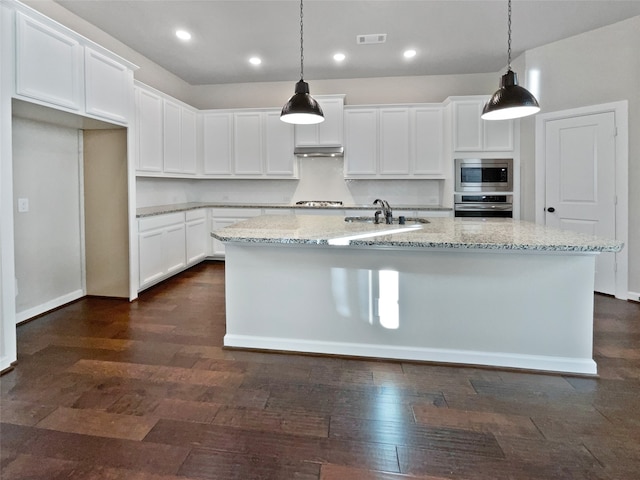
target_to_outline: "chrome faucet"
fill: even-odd
[[[379,205],[381,209],[376,211],[374,215],[375,217],[375,224],[379,223],[379,216],[384,212],[385,222],[387,224],[393,224],[392,210],[389,204],[386,200],[376,199],[373,203],[374,206]]]

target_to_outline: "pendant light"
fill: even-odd
[[[297,124],[316,124],[324,121],[324,116],[321,108],[317,101],[309,94],[309,84],[303,80],[303,61],[304,57],[303,52],[303,0],[300,0],[300,81],[296,83],[294,95],[289,99],[282,109],[281,115],[280,119],[286,123]]]
[[[540,109],[539,105],[535,97],[526,89],[518,85],[517,74],[511,70],[511,0],[508,0],[508,67],[507,71],[501,78],[500,87],[492,96],[484,106],[481,118],[485,120],[498,120],[519,118],[537,113]]]

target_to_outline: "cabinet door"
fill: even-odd
[[[167,273],[171,273],[186,267],[186,250],[185,227],[185,223],[180,223],[166,228],[165,232],[164,251],[164,258],[166,270]]]
[[[87,114],[123,124],[127,124],[130,114],[130,93],[133,87],[133,74],[127,67],[87,47],[85,47],[85,109]]]
[[[443,109],[437,107],[417,108],[414,111],[414,160],[413,173],[416,175],[445,175],[444,168],[444,122]]]
[[[163,171],[169,173],[179,173],[182,171],[181,164],[181,106],[164,98],[163,103]]]
[[[233,218],[227,217],[212,217],[212,231],[218,230],[237,223],[240,219]],[[212,241],[211,246],[212,255],[218,257],[224,257],[225,251],[224,243],[212,237]]]
[[[376,145],[377,125],[377,109],[352,109],[345,112],[345,176],[375,176],[377,168],[377,149]]]
[[[498,120],[496,121],[483,121],[483,126],[484,130],[483,135],[484,149],[488,151],[512,151],[514,148],[513,132],[514,128],[514,120]]]
[[[57,30],[17,12],[16,37],[16,94],[46,102],[80,112],[83,108],[83,50],[81,44]]]
[[[234,114],[234,172],[239,175],[262,175],[263,171],[262,160],[263,155],[262,140],[262,125],[260,112],[243,112]]]
[[[480,118],[483,107],[483,102],[476,100],[471,100],[467,101],[456,101],[453,105],[453,135],[454,151],[483,151],[483,146],[482,119]]]
[[[287,176],[294,177],[297,173],[295,167],[296,158],[293,153],[294,135],[294,127],[280,120],[280,111],[274,111],[264,113],[265,131],[265,160],[266,174],[276,176]]]
[[[195,112],[183,107],[181,114],[181,153],[182,173],[196,173],[197,145],[197,116]]]
[[[215,175],[231,175],[232,155],[233,119],[233,113],[209,113],[204,115],[203,120],[203,138],[204,142],[203,163],[204,174]]]
[[[164,233],[164,229],[158,229],[139,233],[139,282],[141,287],[153,282],[158,279],[163,277],[165,273],[165,265],[163,253]]]
[[[206,257],[207,249],[206,219],[204,216],[203,218],[186,223],[186,261],[188,265],[194,264]]]
[[[409,175],[410,171],[410,120],[408,108],[383,108],[379,110],[379,173],[383,175]]]
[[[329,146],[343,145],[343,126],[344,104],[344,97],[342,96],[328,96],[324,97],[318,96],[314,97],[320,105],[323,111],[325,121],[318,124],[310,125],[295,125],[295,146],[314,146],[318,145]]]
[[[138,136],[138,143],[137,148],[138,152],[138,170],[143,171],[147,171],[158,172],[162,171],[163,153],[163,124],[162,120],[163,114],[163,108],[162,98],[154,93],[144,89],[136,88],[136,112]]]

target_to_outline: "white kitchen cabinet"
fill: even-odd
[[[379,111],[379,128],[378,139],[379,165],[378,172],[382,175],[409,175],[410,171],[410,110],[407,108],[381,108]]]
[[[113,122],[126,124],[131,115],[131,97],[133,89],[133,72],[124,65],[89,47],[85,47],[85,110],[87,114]]]
[[[16,33],[15,56],[15,96],[27,101],[44,104],[59,109],[124,125],[128,124],[132,111],[131,107],[134,65],[102,48],[50,19],[16,3],[15,22]]]
[[[16,91],[17,95],[63,107],[75,111],[81,111],[83,107],[83,48],[78,40],[53,27],[28,16],[20,12],[16,12]]]
[[[445,178],[444,156],[444,118],[442,105],[404,105],[395,106],[349,107],[345,109],[345,178],[393,179],[438,179]]]
[[[165,98],[163,101],[162,132],[163,152],[162,151],[163,160],[163,171],[166,173],[182,173],[181,150],[181,109],[179,104]]]
[[[143,175],[151,173],[155,176],[182,177],[195,174],[197,170],[197,117],[196,110],[177,100],[140,83],[136,83],[135,92],[136,97],[135,108],[137,127],[137,169],[139,174]]]
[[[144,172],[162,172],[163,166],[163,99],[159,94],[147,89],[135,87],[137,138],[137,170]]]
[[[243,109],[217,112],[210,111],[203,114],[203,135],[204,139],[203,170],[205,176],[228,178],[296,178],[298,173],[296,159],[293,153],[293,126],[280,121],[280,109],[261,109],[253,110]]]
[[[264,132],[265,136],[264,149],[265,172],[267,176],[297,177],[297,161],[293,154],[294,134],[294,130],[293,125],[280,121],[280,110],[264,111]]]
[[[197,209],[185,212],[186,258],[187,265],[193,265],[204,259],[207,255],[208,251],[207,213],[207,209]]]
[[[213,176],[229,176],[233,173],[232,166],[233,116],[233,112],[209,112],[204,114],[202,118],[203,124],[203,174]]]
[[[345,95],[314,95],[313,97],[319,104],[323,111],[325,120],[319,124],[307,125],[295,125],[295,146],[339,146],[343,145],[343,125],[344,103]]]
[[[263,210],[259,209],[242,208],[210,208],[211,231],[215,231],[234,224],[243,220],[261,215]],[[211,247],[210,251],[212,257],[223,258],[225,253],[224,244],[211,236]]]
[[[263,172],[263,123],[261,119],[261,113],[257,111],[253,112],[238,112],[234,113],[234,173],[237,175],[249,175],[260,176]]]
[[[482,110],[488,97],[472,97],[470,98],[452,100],[453,118],[452,134],[453,142],[453,150],[457,152],[486,152],[490,151],[501,152],[514,150],[514,120],[485,121],[481,119]]]
[[[181,169],[182,173],[194,174],[197,173],[197,115],[196,111],[183,106],[181,110]]]
[[[444,177],[447,170],[444,159],[444,140],[445,136],[444,127],[444,110],[441,106],[425,107],[417,107],[412,110],[413,114],[414,127],[412,143],[415,149],[413,159],[412,171],[414,175],[420,175],[438,177]]]
[[[377,172],[377,108],[352,108],[344,111],[345,133],[345,177],[370,176],[375,176]]]
[[[186,264],[185,241],[185,212],[167,214],[143,218],[138,220],[139,260],[139,282],[140,288],[144,288],[157,282],[184,268]]]

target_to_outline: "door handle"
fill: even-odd
[[[555,212],[555,208],[553,207],[549,207],[548,209],[547,207],[547,212],[551,213]]]

